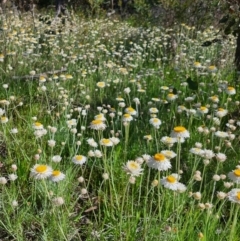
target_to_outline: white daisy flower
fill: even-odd
[[[164,154],[160,153],[158,153],[156,154],[147,161],[147,165],[151,168],[156,169],[160,171],[165,171],[171,168],[172,166],[168,158],[166,158]]]
[[[99,114],[95,116],[94,117],[95,120],[98,120],[105,121],[106,119],[104,115],[105,114],[100,113],[102,114]]]
[[[57,170],[55,170],[51,173],[53,174],[49,177],[50,180],[54,182],[58,182],[64,179],[65,177],[65,173],[64,175],[61,171]]]
[[[160,181],[161,184],[166,188],[171,190],[176,191],[179,189],[179,184],[178,179],[179,181],[179,175],[174,173],[166,177],[163,177]]]
[[[217,131],[213,134],[216,136],[220,138],[224,138],[223,139],[228,137],[230,135],[226,132],[221,131]]]
[[[131,107],[127,107],[125,110],[126,113],[132,115],[137,115],[137,111],[135,109]]]
[[[200,156],[202,156],[204,154],[204,150],[203,150],[200,148],[194,147],[196,148],[191,148],[190,151],[190,153]]]
[[[55,155],[52,157],[52,161],[56,163],[59,163],[62,159],[63,158],[59,155]]]
[[[236,189],[233,189],[229,192],[228,192],[227,196],[229,200],[230,201],[234,203],[240,204],[240,189],[238,188],[234,188]]]
[[[165,136],[161,138],[161,142],[162,142],[166,145],[172,145],[177,142],[177,139],[175,138],[170,137],[166,136]]]
[[[170,150],[165,150],[161,151],[162,154],[169,159],[175,158],[177,155],[176,153]]]
[[[104,88],[106,85],[106,83],[104,82],[97,82],[96,86],[100,88]]]
[[[226,88],[226,92],[228,95],[232,95],[236,94],[236,91],[234,87],[232,87],[230,86]]]
[[[95,150],[94,153],[95,157],[100,158],[103,156],[102,152],[99,150]]]
[[[108,147],[113,146],[113,142],[109,139],[104,138],[100,140],[100,145],[107,146]]]
[[[4,124],[8,122],[8,118],[5,116],[1,116],[1,118],[0,119],[2,124]]]
[[[237,169],[233,170],[234,171],[228,173],[228,175],[229,179],[230,179],[235,183],[239,184],[240,182],[240,169]]]
[[[129,122],[133,120],[133,117],[129,114],[124,114],[122,117],[122,121],[125,122]]]
[[[197,111],[198,113],[202,114],[206,114],[210,111],[209,110],[207,107],[203,106],[202,106],[198,108]]]
[[[106,124],[101,120],[98,119],[94,120],[91,122],[89,127],[92,129],[97,130],[104,130],[106,128]]]
[[[160,119],[156,118],[151,118],[149,122],[150,122],[150,124],[154,126],[154,127],[158,129],[161,124],[162,123]]]
[[[227,115],[228,114],[228,110],[221,108],[217,108],[219,109],[215,112],[215,116],[221,118]]]
[[[142,169],[140,164],[138,162],[130,160],[130,161],[127,162],[123,167],[123,168],[126,172],[126,173],[131,175],[132,176],[138,176],[142,174],[143,169]]]
[[[110,139],[111,142],[112,140],[113,145],[117,145],[120,141],[120,139],[116,137],[112,137],[108,139]]]
[[[202,151],[205,151],[201,154],[201,158],[202,157],[206,159],[212,159],[215,155],[212,150],[205,149]]]
[[[215,95],[208,98],[210,100],[214,103],[218,103],[219,101],[219,100],[218,96]]]
[[[217,160],[217,161],[222,162],[224,162],[227,158],[227,156],[223,153],[217,153],[215,156]]]
[[[89,138],[88,140],[87,138],[87,143],[91,146],[95,148],[99,145],[97,143],[93,138]]]
[[[154,108],[150,108],[149,110],[150,114],[155,114],[159,112],[158,109],[153,107]]]
[[[30,176],[33,177],[38,180],[39,179],[45,179],[51,176],[52,172],[52,168],[50,166],[43,164],[35,164],[31,170]]]
[[[169,101],[173,101],[177,99],[178,97],[178,96],[172,93],[169,93],[167,96],[167,100]]]
[[[87,161],[87,157],[82,155],[75,155],[72,159],[73,162],[78,165],[82,165]]]
[[[172,131],[170,136],[174,138],[189,138],[190,136],[189,132],[187,131],[185,127],[181,126],[178,126],[174,127],[173,131]]]
[[[35,122],[33,125],[33,128],[36,130],[42,130],[43,129],[43,125],[39,122]]]

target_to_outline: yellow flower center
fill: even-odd
[[[54,170],[52,173],[52,176],[56,176],[55,177],[60,175],[62,173],[58,170]]]
[[[151,120],[155,123],[158,123],[159,121],[159,119],[155,118],[154,118]]]
[[[178,126],[174,128],[174,131],[179,133],[182,132],[186,131],[185,127],[181,126]]]
[[[102,142],[104,144],[109,144],[111,141],[108,139],[103,139]]]
[[[129,165],[131,169],[138,169],[138,164],[136,162],[132,161],[132,163],[131,161]]]
[[[205,106],[201,106],[200,109],[201,110],[203,111],[207,109]]]
[[[65,77],[69,79],[72,78],[72,75],[68,74],[66,74]]]
[[[5,121],[7,118],[8,117],[2,116],[1,119],[3,121]]]
[[[81,161],[83,158],[83,156],[81,155],[76,155],[75,158],[77,161]]]
[[[233,171],[234,175],[238,177],[240,177],[240,169],[237,169]]]
[[[127,110],[130,112],[134,112],[135,111],[132,107],[128,107]]]
[[[219,110],[220,112],[225,110],[222,108],[218,108],[218,112]]]
[[[209,66],[209,70],[213,70],[217,67],[214,66]]]
[[[232,90],[234,90],[234,87],[227,87],[227,89],[231,91]]]
[[[240,199],[240,191],[239,193],[238,191],[236,196],[239,201]]]
[[[36,171],[39,173],[43,173],[47,170],[47,166],[45,165],[40,165],[36,167],[35,170]]]
[[[160,153],[158,153],[154,155],[155,162],[156,161],[164,161],[166,159],[164,155]]]
[[[176,182],[176,178],[175,177],[170,175],[170,176],[167,177],[166,180],[171,183],[175,183]]]
[[[169,92],[168,97],[174,97],[175,95],[171,93],[170,94]]]
[[[202,64],[199,62],[194,62],[195,67],[196,66],[200,66]]]
[[[103,123],[102,120],[98,119],[94,120],[91,122],[94,126],[95,125],[102,124]]]
[[[38,127],[42,126],[43,125],[39,122],[35,122],[35,126]]]
[[[97,85],[99,87],[105,87],[105,82],[98,82]]]
[[[123,116],[126,118],[130,117],[132,115],[128,114],[124,114]]]

